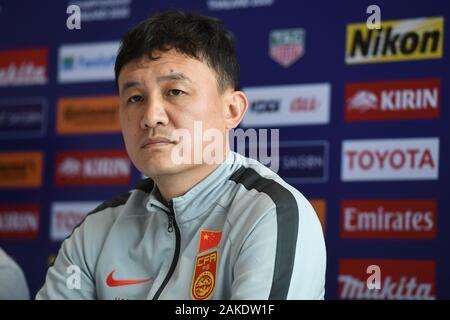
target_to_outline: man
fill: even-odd
[[[122,42],[115,65],[116,80],[120,98],[120,113],[123,136],[128,154],[135,166],[148,177],[133,190],[95,208],[63,243],[53,267],[49,269],[44,287],[37,294],[38,299],[321,299],[324,295],[325,267],[326,263],[324,239],[319,221],[312,207],[303,195],[263,165],[229,150],[228,131],[238,126],[249,104],[244,93],[238,90],[239,70],[232,36],[218,20],[190,13],[167,11],[154,15],[127,32]],[[73,265],[80,278],[78,284],[68,270]],[[211,139],[204,136],[219,137],[211,150]]]
[[[30,299],[30,296],[28,286],[25,277],[21,268],[1,247],[0,250],[0,300],[26,300]]]

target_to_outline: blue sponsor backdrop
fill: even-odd
[[[0,139],[7,139],[35,138],[44,136],[46,130],[47,124],[46,118],[47,114],[47,107],[45,99],[37,100],[35,99],[29,100],[21,98],[17,100],[8,100],[0,101]]]
[[[40,150],[44,151],[43,188],[0,189],[0,204],[21,203],[40,203],[40,227],[37,240],[0,238],[0,246],[17,260],[24,270],[33,297],[44,281],[49,257],[57,253],[61,243],[50,241],[50,219],[51,203],[59,201],[96,201],[108,199],[128,189],[121,186],[56,187],[54,181],[56,152],[60,150],[88,150],[123,149],[121,134],[56,135],[56,106],[58,97],[112,95],[116,94],[114,81],[58,83],[58,49],[64,44],[117,41],[127,29],[158,9],[170,7],[198,10],[202,13],[222,18],[237,37],[242,87],[321,83],[331,83],[330,119],[329,124],[292,126],[280,126],[280,174],[288,179],[309,199],[324,199],[326,203],[326,237],[328,252],[326,298],[338,298],[338,267],[340,259],[426,259],[436,261],[436,298],[450,300],[450,259],[449,255],[450,233],[449,160],[448,143],[450,137],[448,104],[449,98],[449,74],[448,45],[450,6],[449,1],[376,1],[381,9],[381,20],[397,20],[421,17],[444,17],[443,58],[408,61],[349,65],[345,63],[346,27],[348,23],[364,23],[368,16],[365,11],[372,1],[226,1],[222,0],[160,1],[118,1],[119,5],[104,20],[91,8],[85,22],[82,17],[80,30],[69,30],[66,26],[68,1],[0,1],[0,50],[15,49],[48,48],[48,83],[43,85],[0,86],[0,152],[15,151]],[[405,137],[436,137],[440,139],[438,180],[342,182],[341,177],[341,143],[347,139],[407,138]],[[435,199],[438,205],[437,236],[432,240],[344,240],[339,237],[340,205],[342,199]],[[440,116],[434,119],[422,120],[371,121],[346,123],[344,119],[345,83],[422,78],[440,78],[442,87]],[[291,36],[292,43],[303,44],[303,56],[296,61],[286,61],[286,56],[278,62],[270,57],[269,50],[271,30],[304,29],[301,37]],[[12,124],[10,119],[18,119],[23,111],[34,116],[34,121]],[[141,174],[136,169],[132,173],[130,187],[140,179]],[[291,53],[300,48],[293,46]],[[13,105],[3,102],[14,101]]]

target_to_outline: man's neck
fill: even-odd
[[[205,165],[199,166],[178,174],[174,175],[167,175],[153,178],[163,201],[165,205],[168,205],[171,199],[184,195],[196,185],[209,175],[216,169],[221,165],[219,164],[213,164],[209,165]]]

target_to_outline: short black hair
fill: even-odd
[[[159,59],[152,54],[156,51],[167,51],[173,48],[180,53],[204,62],[216,72],[219,91],[223,92],[229,88],[237,89],[239,84],[239,67],[235,50],[235,37],[224,25],[222,21],[216,18],[204,16],[193,12],[184,12],[171,9],[154,14],[126,32],[122,40],[115,63],[115,81],[118,88],[118,78],[121,70],[128,62],[146,55],[153,60]]]

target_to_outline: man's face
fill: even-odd
[[[205,130],[214,129],[221,133],[224,140],[227,133],[225,119],[225,99],[218,89],[216,73],[203,62],[183,55],[173,50],[165,52],[157,52],[158,60],[151,60],[144,56],[125,65],[122,69],[118,78],[118,82],[120,93],[120,113],[121,125],[126,148],[131,160],[140,171],[151,178],[182,173],[200,164],[192,163],[181,163],[173,158],[175,148],[183,147],[186,152],[187,148],[194,152],[194,139],[202,139],[202,134]],[[174,133],[178,132],[182,128],[184,133],[190,133],[191,143],[187,146],[188,140],[175,137]],[[202,132],[194,130],[194,123],[201,124]],[[202,149],[208,142],[204,142],[200,145]]]

